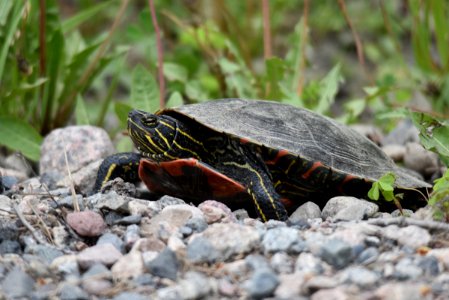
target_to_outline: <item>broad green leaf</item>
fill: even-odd
[[[218,63],[224,74],[232,74],[237,72],[240,70],[240,66],[234,62],[233,62],[228,59],[224,57],[221,57],[218,61]]]
[[[323,113],[327,112],[331,105],[334,103],[336,94],[337,94],[339,85],[343,80],[343,79],[340,73],[340,66],[338,63],[326,76],[321,82],[321,86],[320,97],[318,104],[315,110],[319,113],[323,114]]]
[[[191,80],[193,81],[189,81],[186,85],[186,92],[187,96],[191,99],[199,102],[207,98],[207,95],[200,83],[200,82],[196,80]]]
[[[122,128],[125,129],[127,126],[127,120],[128,114],[133,108],[129,105],[125,103],[121,102],[116,102],[114,106],[114,110],[116,115],[120,122]]]
[[[170,96],[170,97],[167,102],[167,107],[177,107],[183,105],[183,100],[182,95],[178,92],[173,92]]]
[[[376,202],[379,198],[379,186],[378,182],[374,182],[371,188],[368,193],[368,197],[373,200],[376,200]]]
[[[178,64],[172,63],[164,63],[163,67],[164,69],[164,74],[166,78],[170,81],[179,81],[185,83],[187,80],[188,75],[187,73],[187,69],[183,66]]]
[[[381,190],[386,191],[393,191],[394,189],[394,183],[396,178],[394,174],[392,173],[388,173],[384,175],[378,180]]]
[[[131,103],[132,107],[138,109],[143,110],[149,112],[153,112],[159,109],[159,88],[152,74],[148,71],[141,65],[139,65],[134,68],[132,75],[131,94]]]
[[[0,137],[1,135],[0,143],[5,146],[9,148],[14,150],[19,151],[25,156],[30,159],[34,161],[38,161],[40,157],[40,147],[42,140],[42,138],[36,130],[25,121],[14,117],[4,116],[0,118]]]
[[[77,125],[88,125],[90,124],[88,115],[84,100],[80,94],[78,94],[76,103],[75,112],[76,121]]]

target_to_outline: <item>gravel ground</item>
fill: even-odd
[[[95,128],[83,126],[57,132],[50,141],[44,141],[40,176],[29,176],[25,170],[1,169],[4,191],[0,198],[0,298],[11,299],[301,299],[449,299],[449,225],[431,221],[431,210],[427,208],[406,212],[409,217],[403,217],[397,212],[380,212],[376,203],[350,197],[334,197],[321,209],[311,201],[304,204],[292,214],[287,222],[271,221],[264,223],[252,218],[243,210],[231,211],[224,204],[211,200],[195,206],[168,195],[154,201],[140,200],[141,190],[118,179],[112,182],[106,192],[89,195],[101,158],[111,152],[109,139]],[[399,145],[385,144],[385,152],[413,166],[415,171],[427,176],[437,165],[435,156],[423,150],[410,138]],[[65,140],[71,175],[66,177],[65,159],[59,140]],[[13,158],[8,158],[9,165],[19,165]]]

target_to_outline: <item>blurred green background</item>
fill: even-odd
[[[31,160],[39,160],[39,147],[43,136],[53,129],[71,124],[89,124],[103,127],[115,138],[127,141],[118,144],[119,151],[130,147],[129,142],[121,135],[128,110],[132,107],[153,111],[160,108],[160,94],[167,107],[219,98],[237,97],[275,100],[307,108],[336,118],[345,123],[375,122],[386,131],[391,130],[398,119],[411,116],[423,135],[436,125],[443,133],[430,134],[431,142],[426,147],[436,151],[444,158],[449,156],[449,132],[446,121],[449,104],[449,4],[442,0],[361,1],[351,0],[326,1],[258,0],[237,1],[201,0],[155,1],[154,9],[160,29],[165,90],[159,89],[157,38],[148,1],[52,1],[0,0],[0,143],[5,151],[18,150]]]

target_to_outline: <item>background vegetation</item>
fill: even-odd
[[[132,107],[153,111],[161,107],[228,97],[270,99],[308,108],[348,123],[365,121],[376,122],[386,130],[390,130],[398,118],[410,117],[420,130],[423,143],[426,147],[437,152],[445,163],[449,163],[449,129],[446,121],[449,109],[449,4],[442,0],[363,1],[347,0],[330,1],[250,0],[244,1],[172,0],[154,1],[110,1],[0,0],[0,144],[10,149],[20,151],[28,158],[35,161],[39,159],[39,147],[43,136],[53,129],[70,124],[91,124],[103,127],[120,140],[127,112]],[[130,146],[127,139],[117,145],[122,150]]]

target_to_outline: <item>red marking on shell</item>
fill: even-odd
[[[311,168],[310,168],[303,174],[302,175],[302,176],[304,179],[308,179],[313,172],[314,171],[319,167],[323,166],[324,165],[320,162],[314,162]]]
[[[281,149],[282,150],[279,150],[275,157],[271,160],[268,160],[264,162],[268,165],[275,165],[278,161],[278,160],[284,156],[289,155],[290,153],[289,151]]]

